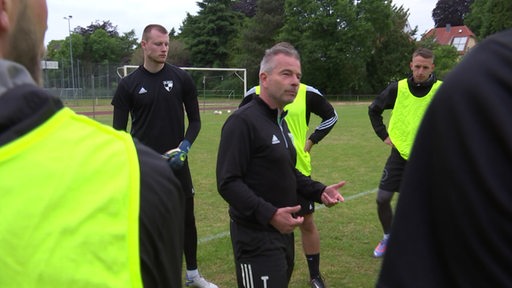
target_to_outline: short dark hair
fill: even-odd
[[[434,58],[434,55],[432,51],[433,50],[427,49],[429,48],[425,48],[421,47],[423,48],[417,48],[419,49],[415,50],[412,56],[412,58],[419,56],[426,59],[432,59],[433,62]]]
[[[169,34],[166,28],[163,26],[159,24],[150,24],[146,26],[143,31],[142,40],[148,41],[148,36],[152,30],[156,30],[161,33],[164,34]]]

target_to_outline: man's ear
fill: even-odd
[[[0,32],[3,32],[9,30],[10,23],[9,18],[9,12],[11,8],[11,4],[10,0],[0,0]]]
[[[268,77],[268,74],[265,72],[261,72],[259,75],[260,88],[260,90],[262,85],[263,87],[264,83],[266,87],[266,81]]]

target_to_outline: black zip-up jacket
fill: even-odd
[[[226,121],[222,129],[217,162],[217,184],[219,193],[230,205],[229,211],[231,218],[239,223],[253,228],[271,230],[276,229],[268,223],[278,208],[293,206],[297,205],[297,192],[307,199],[321,203],[320,197],[326,186],[303,175],[295,167],[296,153],[290,138],[290,133],[283,118],[279,118],[277,109],[270,109],[266,103],[259,98],[255,99],[232,114]]]

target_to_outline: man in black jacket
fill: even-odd
[[[398,201],[395,220],[392,226],[390,239],[377,287],[512,287],[512,197],[510,180],[512,171],[512,29],[488,37],[472,49],[445,79],[444,83],[438,91],[426,113],[417,135],[403,180],[401,196]]]
[[[296,168],[303,174],[310,177],[312,169],[310,152],[313,146],[317,144],[326,136],[327,136],[337,122],[338,118],[336,111],[326,98],[314,87],[304,84],[300,84],[298,92],[294,101],[283,108],[287,111],[286,123],[293,137],[293,141],[297,154]],[[303,224],[299,226],[304,254],[308,265],[310,280],[310,284],[312,288],[324,288],[325,284],[320,272],[320,236],[313,216],[315,209],[314,201],[307,200],[298,195],[299,203],[302,209],[296,214],[304,217]],[[257,86],[250,89],[245,95],[239,107],[243,106],[258,97],[260,88],[261,87]],[[307,136],[311,114],[313,114],[321,118],[320,124],[315,128],[314,132]]]
[[[308,199],[331,206],[344,200],[337,190],[345,184],[344,180],[331,186],[326,186],[303,175],[295,168],[296,154],[284,117],[283,107],[295,99],[300,84],[301,70],[299,53],[288,43],[281,43],[267,50],[260,66],[260,96],[231,115],[223,126],[219,148],[217,164],[217,185],[220,194],[229,204],[231,238],[239,287],[287,287],[293,271],[294,261],[294,243],[293,230],[303,223],[303,217],[295,215],[300,209],[297,200],[297,192]]]

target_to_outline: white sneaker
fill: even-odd
[[[197,276],[193,278],[187,278],[185,283],[187,287],[206,288],[218,288],[218,286],[212,283],[208,282],[205,278],[200,275]]]

